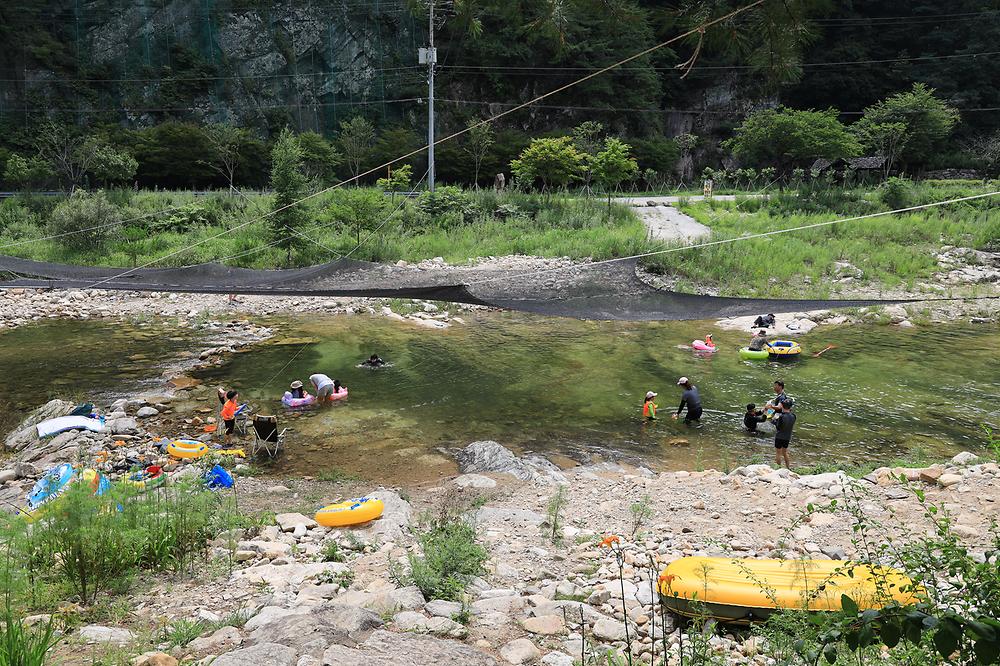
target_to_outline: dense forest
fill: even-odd
[[[53,132],[87,134],[120,152],[105,159],[136,159],[135,180],[146,187],[220,187],[229,180],[208,156],[218,144],[203,128],[231,124],[243,128],[234,180],[246,186],[264,186],[271,143],[283,127],[307,133],[317,152],[336,150],[346,124],[361,116],[374,126],[363,165],[374,165],[423,145],[426,119],[426,70],[417,63],[416,50],[427,41],[427,2],[418,0],[299,0],[273,3],[260,0],[10,0],[0,8],[0,175],[12,154],[28,158],[40,151],[39,137]],[[487,178],[508,167],[534,137],[566,134],[585,121],[598,121],[605,132],[626,138],[643,171],[671,172],[685,158],[687,173],[734,163],[725,142],[748,115],[767,108],[834,110],[845,126],[857,122],[866,108],[922,82],[959,115],[947,138],[911,169],[982,166],[1000,128],[1000,90],[994,83],[1000,39],[1000,0],[923,0],[911,3],[811,0],[768,0],[760,6],[500,120],[486,154],[477,159],[460,141],[439,148],[438,173],[443,181],[468,182],[474,169]],[[502,111],[657,44],[745,4],[734,0],[438,0],[436,8],[438,127],[443,134]],[[329,176],[344,178],[352,172],[350,160],[340,159]],[[685,135],[699,138],[692,149],[674,140]],[[424,173],[422,157],[410,160],[414,173]]]

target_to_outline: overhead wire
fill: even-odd
[[[726,21],[762,4],[765,0],[756,0],[724,15],[706,22],[695,28],[643,50],[587,75],[481,121],[467,126],[434,142],[435,146],[454,139],[481,126],[494,122],[499,119],[616,68],[717,24]],[[93,288],[121,278],[216,239],[248,226],[253,223],[274,215],[351,182],[356,181],[415,155],[422,153],[429,148],[425,145],[330,187],[320,190],[256,218],[196,241],[184,247],[151,261],[98,281],[87,288]]]

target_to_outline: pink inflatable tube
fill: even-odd
[[[695,340],[690,344],[694,350],[700,351],[704,351],[713,352],[717,351],[717,347],[714,345],[708,345],[705,341],[701,340]]]

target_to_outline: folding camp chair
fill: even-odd
[[[272,458],[276,457],[284,445],[284,441],[287,428],[278,431],[277,416],[254,415],[252,421],[255,439],[254,443],[251,449],[251,454],[255,456],[263,453]]]
[[[246,437],[247,433],[247,426],[251,409],[249,403],[243,403],[237,410],[234,417],[234,432],[238,435]]]

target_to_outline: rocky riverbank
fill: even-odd
[[[582,655],[630,650],[644,663],[659,649],[664,631],[674,664],[687,628],[675,618],[660,621],[652,582],[663,565],[687,555],[837,559],[860,556],[852,529],[859,515],[884,526],[885,537],[900,543],[923,534],[925,502],[938,503],[953,516],[954,531],[974,553],[984,553],[1000,495],[1000,466],[964,452],[945,464],[919,469],[879,469],[864,479],[852,479],[842,472],[802,476],[763,465],[744,466],[726,474],[716,471],[662,473],[610,464],[562,469],[541,457],[521,459],[496,442],[474,442],[456,455],[463,474],[430,487],[375,489],[356,481],[319,481],[309,478],[253,478],[245,462],[234,466],[241,510],[274,517],[261,527],[220,534],[208,544],[208,562],[196,575],[149,575],[116,623],[87,624],[68,631],[58,653],[69,663],[88,663],[107,650],[128,654],[137,665],[162,666],[180,662],[205,665],[342,666],[353,664],[538,664],[569,666]],[[172,482],[203,473],[203,464],[166,459],[151,425],[170,405],[137,401],[119,401],[106,409],[108,433],[67,433],[45,441],[31,435],[34,421],[71,410],[72,404],[54,400],[36,412],[5,440],[10,456],[0,476],[0,501],[18,505],[45,467],[68,460],[94,466],[113,478],[137,465],[161,463]],[[489,555],[485,574],[470,581],[463,601],[433,599],[399,580],[411,554],[420,552],[421,516],[445,509],[465,511]],[[311,513],[322,504],[362,494],[380,498],[387,508],[380,519],[356,528],[330,529],[316,525]],[[713,636],[713,649],[733,664],[768,664],[767,656],[757,637],[735,630]],[[197,639],[171,647],[161,629],[180,622],[196,626]],[[624,568],[601,542],[604,535],[617,535]],[[555,494],[563,498],[559,509],[552,509]]]

